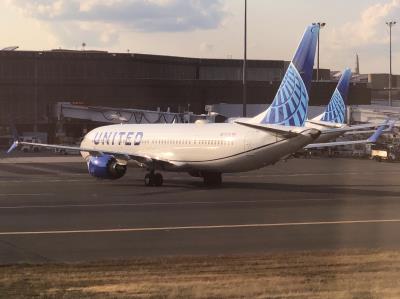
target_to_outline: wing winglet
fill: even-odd
[[[6,153],[9,154],[17,148],[19,144],[19,137],[18,132],[14,124],[10,124],[12,125],[10,126],[13,138],[13,142],[9,149],[8,149]]]
[[[383,125],[381,126],[376,130],[374,134],[367,139],[367,141],[371,143],[375,143],[381,135],[383,131],[386,127],[386,125]]]
[[[7,151],[6,153],[9,154],[15,150],[18,146],[19,144],[18,140],[16,140],[16,142],[15,140]]]

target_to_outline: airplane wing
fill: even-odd
[[[371,134],[375,132],[374,130],[363,130],[361,131],[350,131],[345,133],[344,136],[358,135],[363,134]],[[383,132],[383,134],[386,133],[393,133],[393,131],[389,129],[385,129]]]
[[[380,126],[384,124],[377,124],[367,123],[369,124],[364,124],[352,126],[340,127],[332,127],[327,129],[321,130],[321,135],[332,133],[338,133],[342,132],[345,133],[360,130],[364,129],[375,128]],[[313,123],[315,122],[310,122]]]
[[[318,143],[310,144],[304,147],[304,149],[313,149],[327,147],[331,147],[343,145],[364,144],[376,143],[376,142],[383,132],[387,126],[388,125],[381,125],[374,133],[374,134],[369,137],[370,138],[364,140],[348,141],[331,142],[325,143]]]
[[[321,126],[327,128],[339,128],[343,126],[343,124],[339,123],[327,122],[319,120],[313,119],[309,119],[305,121],[308,123],[309,123]]]
[[[335,128],[323,130],[321,130],[321,135],[332,133],[337,133],[342,132],[345,134],[351,134],[351,132],[355,131],[358,133],[364,133],[369,132],[367,131],[356,131],[359,130],[373,128],[389,125],[388,129],[384,131],[386,132],[389,131],[393,131],[392,130],[395,124],[395,121],[385,121],[384,123],[380,124],[373,124],[371,123],[358,125],[347,127],[339,128]],[[375,132],[377,131],[368,131],[370,132]],[[355,132],[352,134],[356,134]]]
[[[92,155],[112,155],[119,159],[128,161],[129,160],[133,160],[137,162],[140,166],[144,167],[153,163],[158,164],[162,166],[173,166],[171,167],[182,166],[157,157],[152,157],[141,153],[129,154],[125,152],[115,151],[101,151],[91,148],[68,146],[59,145],[45,144],[25,142],[21,142],[16,139],[7,152],[7,154],[11,153],[14,150],[19,146],[22,145],[41,147],[49,149],[55,149],[68,150],[80,152],[88,152]]]

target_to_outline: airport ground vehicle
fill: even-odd
[[[393,144],[378,144],[380,145],[375,145],[371,146],[371,159],[372,159],[379,162],[385,161],[390,162],[399,161],[400,159],[400,153],[399,148],[397,145]]]
[[[34,144],[40,144],[43,142],[38,137],[32,136],[25,136],[20,138],[21,140],[21,142],[29,143],[31,144],[25,144],[21,146],[20,150],[24,152],[39,152],[41,149],[41,147]]]
[[[76,155],[78,151],[70,149],[66,148],[65,149],[61,148],[57,148],[53,150],[55,151],[54,152],[59,154],[62,155]],[[67,147],[69,146],[66,144],[60,144]]]

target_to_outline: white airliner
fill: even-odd
[[[320,134],[320,130],[304,127],[308,106],[308,90],[310,86],[315,55],[318,30],[317,24],[308,26],[280,87],[276,98],[269,109],[247,122],[204,124],[125,124],[104,126],[94,129],[85,136],[80,147],[73,147],[43,144],[34,144],[37,146],[80,151],[87,163],[89,173],[95,177],[105,179],[119,179],[126,173],[128,160],[132,160],[149,171],[145,177],[145,184],[149,186],[159,186],[163,184],[163,177],[158,171],[171,171],[188,172],[191,176],[203,177],[205,185],[219,185],[222,181],[222,173],[242,172],[257,169],[274,163],[313,142]],[[8,152],[13,150],[19,145],[32,143],[20,142],[16,139]],[[364,142],[373,142],[381,132],[376,132],[374,136]]]

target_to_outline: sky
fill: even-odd
[[[0,48],[18,45],[20,50],[46,50],[62,48],[80,50],[84,42],[87,50],[104,50],[112,52],[126,52],[208,58],[243,58],[243,26],[244,0],[0,0]],[[400,0],[281,0],[277,1],[263,0],[248,0],[248,59],[262,59],[291,60],[305,27],[312,22],[327,22],[326,26],[321,32],[320,66],[340,71],[346,67],[354,68],[356,52],[360,58],[360,69],[362,73],[389,72],[389,30],[385,22],[392,20],[400,21]],[[400,74],[400,23],[393,27],[393,73]]]

